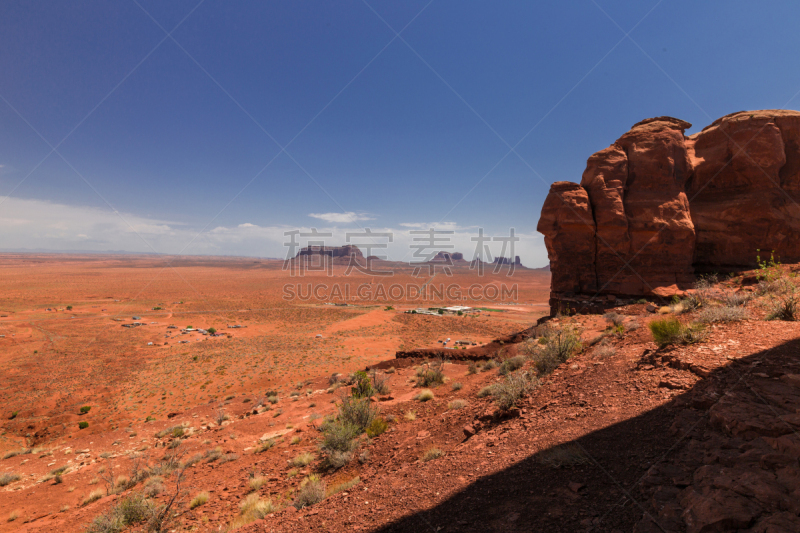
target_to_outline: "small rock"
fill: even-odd
[[[571,491],[575,493],[578,493],[585,485],[582,483],[574,482],[570,482],[568,486]]]
[[[476,432],[475,428],[470,425],[465,425],[462,429],[466,437],[468,438],[475,435],[477,433]]]

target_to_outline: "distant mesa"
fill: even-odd
[[[309,246],[301,249],[297,255],[298,258],[302,256],[326,255],[334,258],[354,256],[361,258],[363,258],[363,254],[357,246],[351,245],[346,245],[337,247],[317,246]]]
[[[463,253],[457,252],[451,252],[439,251],[436,255],[430,262],[440,262],[452,264],[459,262],[464,263],[468,262],[464,260]]]
[[[496,257],[491,264],[507,265],[511,265],[512,263],[510,258],[502,257]],[[515,256],[513,263],[516,266],[521,266],[520,256]]]

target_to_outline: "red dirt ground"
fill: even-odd
[[[186,434],[178,448],[183,460],[219,447],[232,461],[199,462],[187,470],[177,531],[226,531],[237,516],[252,474],[264,475],[268,481],[256,492],[274,501],[279,510],[238,531],[692,531],[737,530],[756,532],[797,531],[798,464],[800,437],[785,428],[800,425],[790,414],[800,411],[800,324],[765,320],[770,294],[748,304],[749,319],[708,327],[709,336],[695,345],[657,348],[646,325],[657,316],[638,303],[616,309],[625,316],[626,332],[612,335],[601,316],[580,316],[549,321],[550,326],[569,324],[583,330],[584,350],[544,378],[540,387],[509,413],[498,412],[490,397],[478,398],[480,388],[503,379],[496,369],[469,375],[467,362],[445,364],[446,383],[432,389],[436,398],[424,403],[413,400],[416,359],[391,359],[395,351],[438,346],[437,339],[469,337],[481,343],[534,326],[544,307],[513,305],[473,318],[399,314],[410,305],[335,307],[312,302],[288,303],[280,300],[280,266],[236,260],[189,264],[176,270],[202,290],[194,301],[180,276],[167,268],[141,297],[132,287],[158,273],[160,263],[152,259],[74,259],[74,263],[46,258],[29,268],[18,258],[4,258],[3,293],[0,333],[19,332],[3,349],[3,406],[19,415],[3,423],[4,450],[41,448],[0,460],[0,473],[15,472],[22,478],[0,490],[0,516],[18,515],[14,521],[0,521],[0,531],[82,531],[92,519],[132,490],[80,505],[92,489],[105,488],[104,475],[128,475],[136,450],[152,465],[170,452],[171,435],[158,438],[155,433],[181,424]],[[319,417],[333,412],[341,391],[328,391],[329,373],[351,371],[372,364],[389,369],[391,394],[377,403],[390,422],[388,431],[361,446],[370,456],[335,472],[320,470],[319,460],[295,469],[287,461],[303,452],[317,453]],[[155,347],[145,346],[149,338],[165,339],[167,323],[202,327],[235,322],[249,327],[232,331],[234,337]],[[304,477],[316,471],[329,486],[359,478],[358,484],[299,512],[289,504]],[[520,301],[545,303],[547,295],[544,273],[526,270],[520,276]],[[124,317],[137,316],[160,324],[126,331],[110,319],[124,308]],[[186,501],[201,490],[211,493],[207,503],[190,511]],[[719,475],[700,468],[703,464],[737,473],[722,487]],[[278,403],[253,411],[268,389],[278,392]],[[49,470],[69,465],[61,483],[43,479]],[[259,441],[278,436],[277,444],[265,453],[253,453]],[[445,452],[440,458],[423,462],[421,455],[434,446]],[[221,409],[232,418],[219,427],[214,420]],[[41,308],[73,304],[72,314]],[[163,302],[171,316],[147,310]],[[737,279],[720,286],[729,293],[739,288]],[[80,405],[93,406],[88,415],[77,415]],[[454,398],[466,402],[463,408],[448,407]],[[77,430],[77,421],[86,419],[90,428]]]

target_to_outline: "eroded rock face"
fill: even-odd
[[[695,262],[699,267],[708,270],[754,266],[757,248],[769,254],[772,250],[786,263],[800,260],[800,153],[800,113],[792,111],[756,111],[737,113],[723,117],[700,132],[686,139],[688,152],[693,169],[693,176],[687,188],[697,235]]]
[[[544,234],[552,269],[551,302],[577,294],[592,296],[609,295],[673,295],[691,286],[695,271],[718,271],[754,267],[758,248],[763,256],[772,250],[784,262],[800,262],[800,149],[800,113],[792,111],[757,111],[736,113],[722,118],[698,133],[687,138],[683,132],[692,125],[676,118],[658,117],[639,122],[612,145],[590,156],[581,183],[554,182],[542,210],[538,230]]]

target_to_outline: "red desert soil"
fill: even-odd
[[[552,373],[540,375],[541,385],[509,411],[500,411],[490,396],[478,397],[482,388],[506,379],[495,369],[471,373],[467,361],[444,364],[445,383],[431,389],[435,397],[425,403],[414,399],[416,359],[392,359],[394,352],[439,347],[438,340],[467,338],[482,344],[526,329],[535,336],[544,330],[533,327],[542,313],[547,297],[547,272],[518,270],[510,280],[520,285],[520,303],[510,306],[476,304],[493,310],[476,317],[401,315],[415,304],[372,302],[350,307],[282,301],[281,285],[290,280],[277,263],[236,260],[198,260],[163,269],[163,258],[55,258],[5,257],[2,264],[0,338],[3,362],[2,406],[17,417],[3,422],[2,449],[12,453],[0,461],[0,472],[21,476],[0,490],[0,531],[79,531],[125,496],[142,491],[144,483],[122,491],[107,491],[106,479],[130,474],[137,457],[154,469],[173,453],[192,466],[186,470],[175,531],[226,531],[238,517],[253,475],[266,478],[255,494],[276,504],[275,511],[237,531],[722,531],[775,532],[800,530],[800,437],[800,351],[798,322],[763,320],[775,295],[767,291],[747,304],[747,319],[708,326],[708,336],[695,344],[657,347],[646,324],[661,316],[636,303],[618,306],[625,328],[615,334],[601,316],[564,317],[547,321],[548,328],[577,327],[582,331],[583,349]],[[376,399],[389,424],[388,431],[363,443],[356,459],[337,471],[322,470],[318,450],[320,417],[333,413],[346,388],[329,389],[329,374],[362,369],[371,364],[388,373],[390,393]],[[348,481],[353,485],[299,511],[291,504],[303,480],[315,472],[331,488]],[[218,328],[234,337],[211,338],[165,330],[170,325]],[[111,318],[138,316],[149,325],[126,330]],[[162,474],[165,491],[153,497],[161,503],[174,491],[174,475]],[[737,278],[718,285],[717,296],[742,291]],[[187,502],[201,490],[209,493],[208,502],[191,510]],[[306,451],[315,457],[308,465],[293,466],[288,462]],[[462,271],[453,275],[463,287],[475,281]],[[426,462],[422,456],[435,447],[444,454]],[[679,315],[683,323],[696,319],[702,310]],[[98,488],[102,497],[83,506],[82,502]],[[70,467],[58,478],[46,474],[64,466]],[[277,403],[262,400],[268,391],[277,393]],[[265,441],[275,445],[259,454],[256,447]],[[44,311],[73,304],[73,311]],[[224,329],[234,323],[249,326],[243,329]],[[78,430],[78,421],[89,421],[89,428]],[[519,372],[533,371],[531,360]]]

